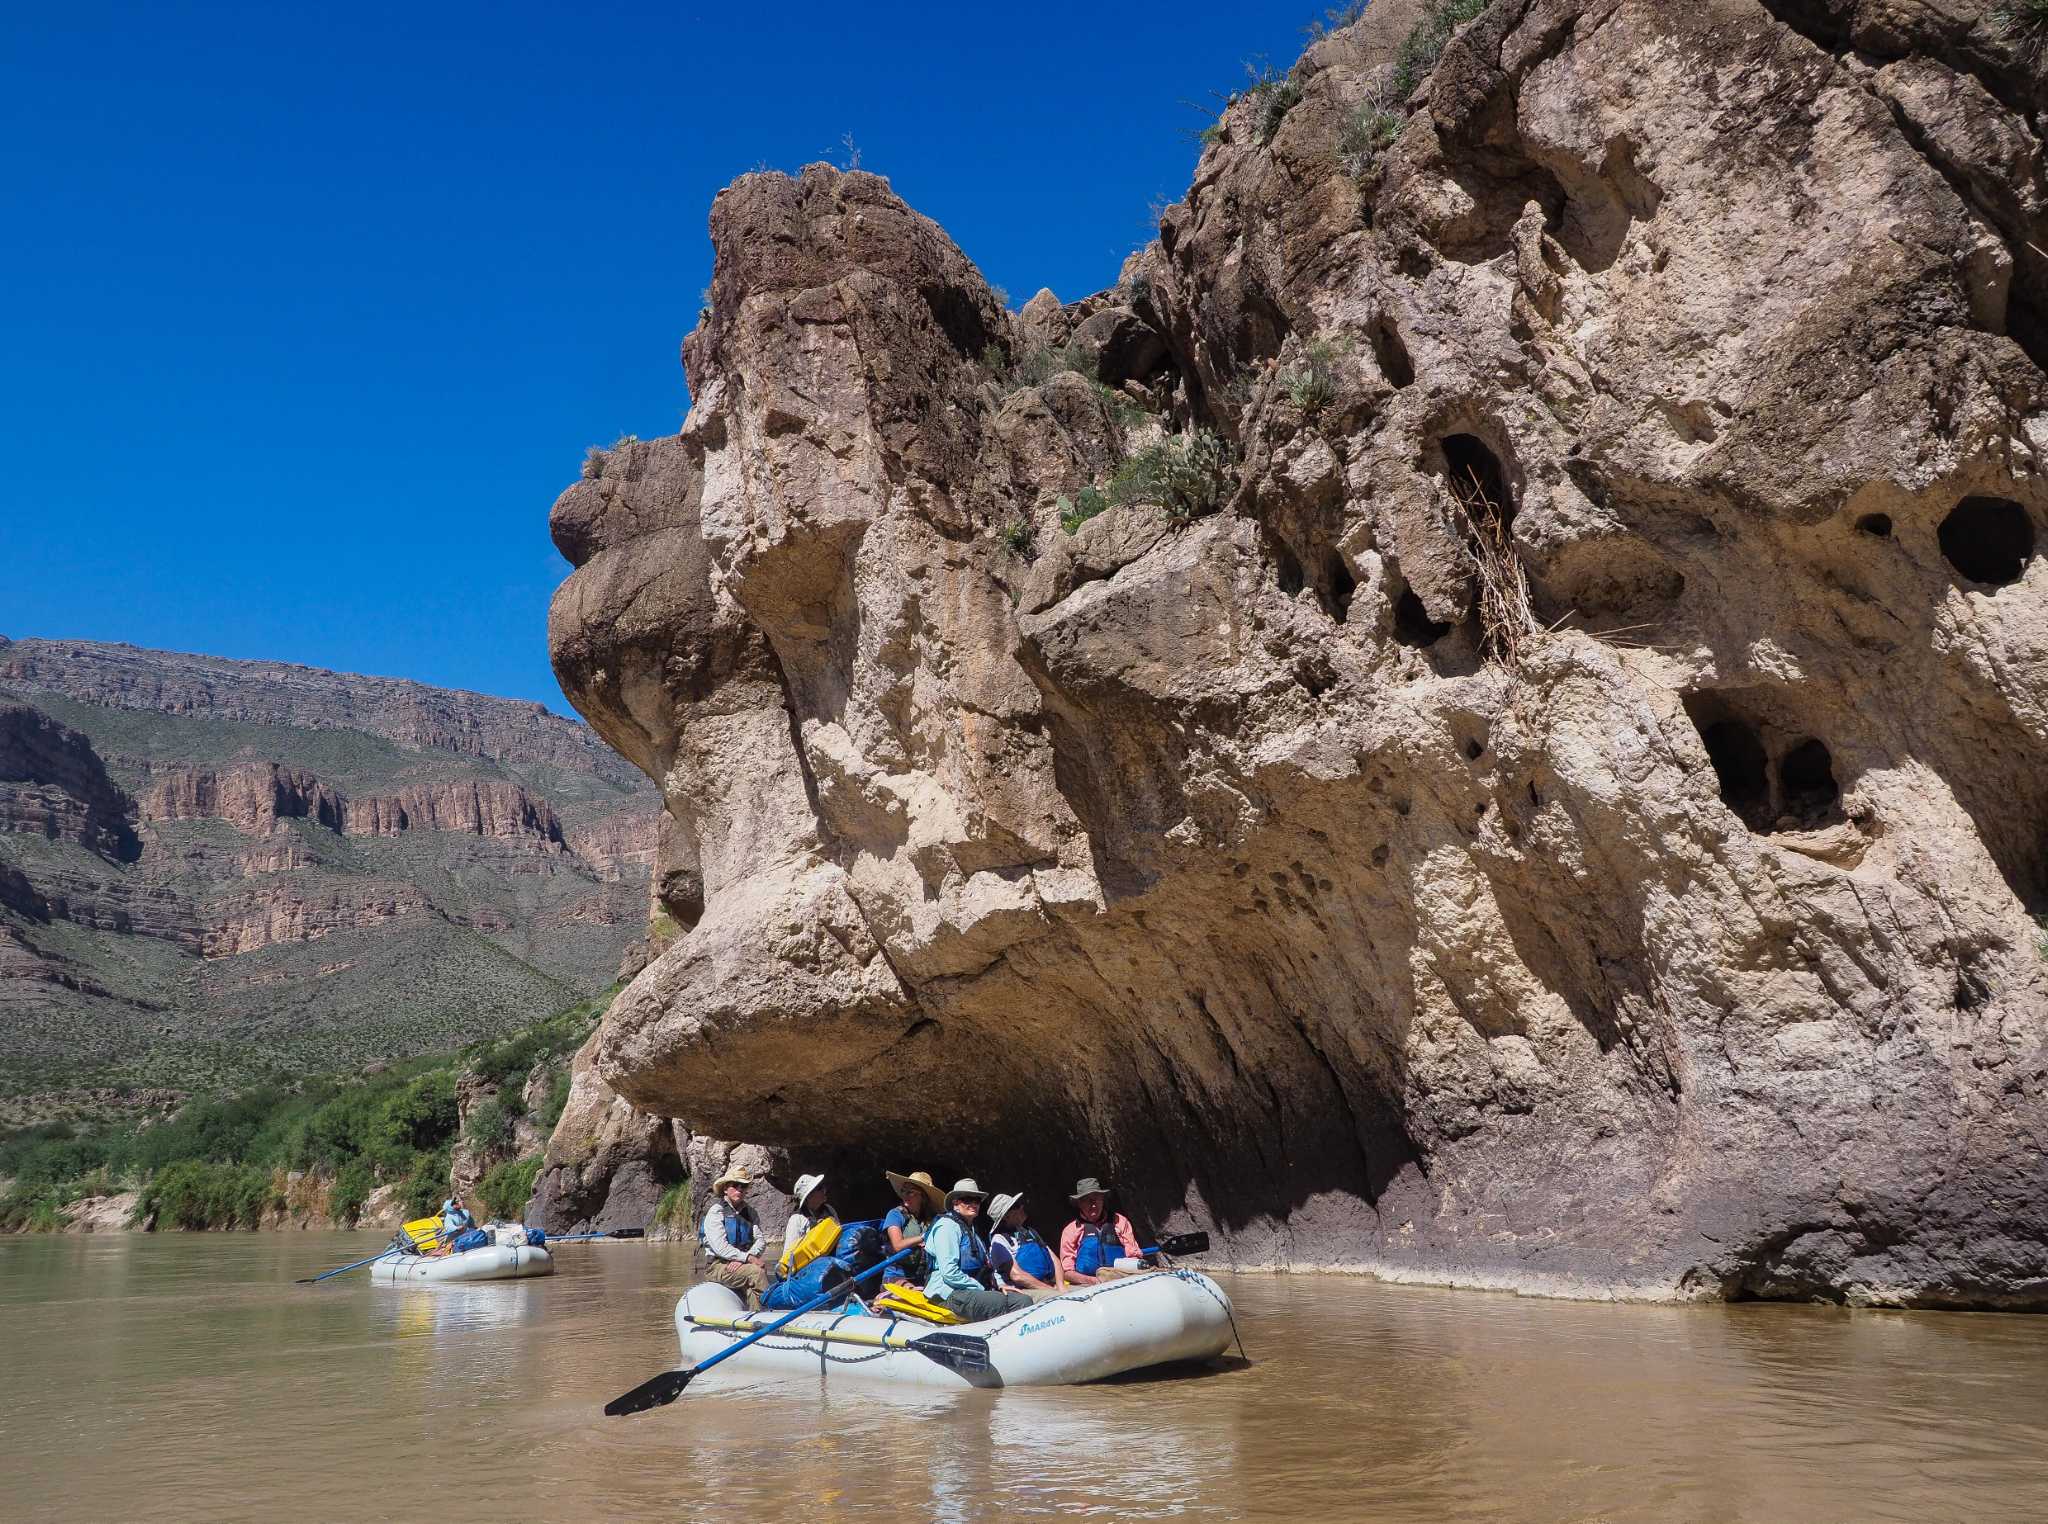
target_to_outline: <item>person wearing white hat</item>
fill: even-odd
[[[821,1174],[809,1174],[798,1177],[792,1192],[794,1207],[785,1229],[784,1259],[786,1259],[816,1222],[826,1217],[837,1217],[824,1194],[825,1176]]]
[[[713,1182],[715,1198],[700,1224],[700,1242],[710,1263],[707,1278],[740,1294],[756,1310],[769,1284],[762,1248],[762,1236],[756,1215],[744,1198],[752,1183],[744,1168],[733,1166]]]
[[[989,1241],[996,1285],[1007,1290],[1023,1289],[1062,1293],[1066,1288],[1063,1267],[1039,1233],[1027,1224],[1022,1193],[997,1194],[991,1202],[987,1220],[991,1230]]]
[[[923,1290],[927,1299],[947,1306],[963,1323],[977,1322],[1030,1308],[1033,1300],[1025,1294],[995,1289],[989,1247],[976,1226],[986,1194],[972,1178],[958,1180],[945,1197],[945,1210],[926,1232],[924,1243],[931,1271]]]

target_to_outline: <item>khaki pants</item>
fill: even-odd
[[[708,1273],[708,1279],[741,1295],[750,1309],[758,1309],[762,1297],[768,1288],[768,1278],[765,1268],[756,1261],[736,1262],[712,1261]]]

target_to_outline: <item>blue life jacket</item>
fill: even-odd
[[[1081,1223],[1081,1233],[1076,1252],[1076,1273],[1095,1275],[1126,1253],[1115,1229],[1114,1215],[1106,1214],[1105,1221],[1099,1224]]]
[[[751,1247],[756,1236],[752,1221],[744,1215],[721,1203],[720,1207],[724,1220],[724,1228],[727,1241],[744,1255]],[[711,1248],[700,1221],[699,1237],[708,1256]]]
[[[1035,1229],[1026,1226],[1019,1229],[1013,1236],[1015,1245],[1013,1255],[1017,1268],[1032,1276],[1049,1283],[1055,1279],[1055,1259],[1050,1249]]]
[[[961,1243],[958,1257],[960,1269],[985,1289],[991,1286],[991,1262],[987,1243],[973,1226],[950,1210],[940,1220],[949,1217],[961,1229]]]

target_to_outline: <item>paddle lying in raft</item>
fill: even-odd
[[[608,1403],[603,1410],[606,1416],[628,1416],[673,1402],[698,1375],[771,1334],[780,1331],[797,1318],[820,1307],[844,1293],[847,1283],[843,1282],[828,1289],[804,1305],[785,1314],[688,1369],[666,1371]],[[918,1251],[922,1246],[914,1244],[854,1277],[854,1284],[878,1274],[883,1270]],[[986,1367],[986,1342],[966,1336],[952,1336],[952,1358],[961,1358],[968,1343],[981,1343],[980,1359]],[[925,1341],[917,1340],[910,1347],[916,1348]],[[935,1352],[931,1358],[942,1359]]]
[[[850,1346],[915,1352],[962,1374],[974,1374],[990,1368],[987,1340],[971,1335],[936,1333],[914,1338],[791,1327],[782,1330],[782,1336]],[[693,1316],[691,1321],[703,1327],[746,1333],[770,1333],[770,1328],[750,1318],[730,1319]]]

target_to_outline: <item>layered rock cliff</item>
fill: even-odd
[[[624,949],[645,934],[656,816],[653,789],[582,726],[519,703],[344,675],[76,642],[0,641],[0,1123],[77,1104],[94,1111],[107,1087],[146,1081],[199,1089],[246,1082],[277,1067],[329,1068],[458,1043],[544,1017],[612,979]]]
[[[556,671],[596,730],[660,784],[668,813],[655,884],[683,934],[620,995],[593,1045],[595,1076],[641,1109],[853,1169],[909,1160],[1048,1196],[1081,1171],[1114,1176],[1143,1220],[1209,1226],[1236,1259],[1598,1296],[1803,1296],[1928,1305],[2048,1304],[2048,974],[2037,916],[2048,909],[2048,482],[2041,73],[1986,4],[1499,0],[1453,34],[1449,6],[1384,0],[1223,113],[1182,200],[1109,292],[1006,312],[967,258],[873,174],[745,175],[714,203],[712,307],[682,348],[694,403],[682,433],[604,455],[554,506],[555,542],[576,566],[550,616]]]

